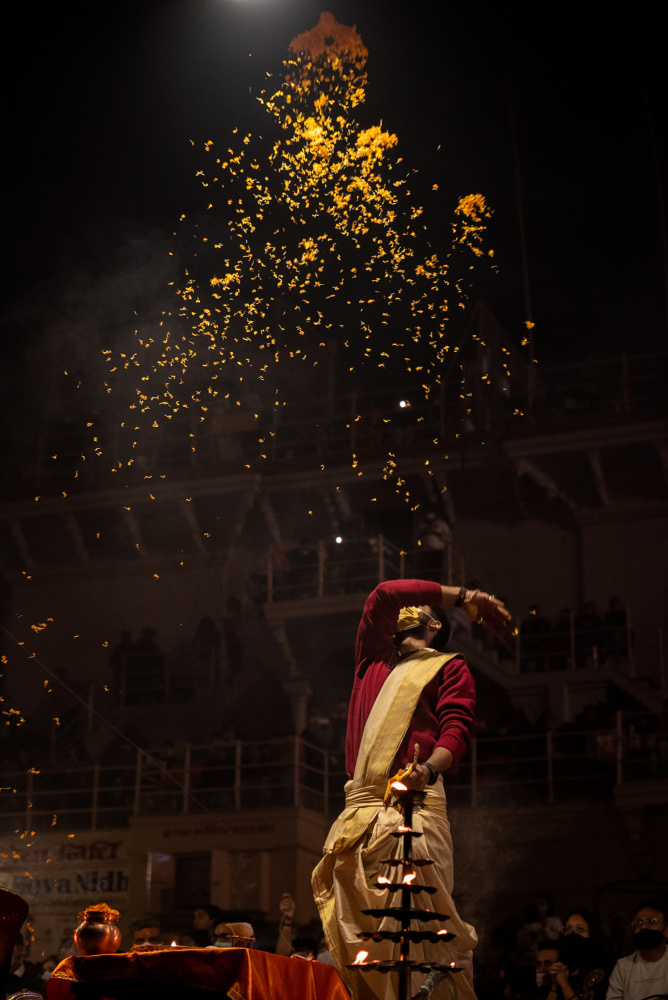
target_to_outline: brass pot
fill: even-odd
[[[81,921],[75,930],[73,937],[78,949],[82,955],[105,954],[115,953],[121,942],[121,933],[115,922],[119,915],[114,911],[107,913],[97,910],[87,910],[80,914]]]

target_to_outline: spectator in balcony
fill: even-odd
[[[440,582],[443,578],[444,563],[447,551],[452,541],[452,532],[445,519],[433,510],[427,510],[416,528],[419,547],[418,560],[418,570],[423,578]]]
[[[534,603],[529,609],[528,616],[522,621],[520,629],[521,645],[521,657],[522,671],[547,670],[549,663],[549,655],[551,648],[550,623],[548,619],[542,616],[540,606]]]
[[[632,955],[619,959],[612,971],[605,1000],[646,1000],[668,996],[668,935],[667,908],[664,900],[654,899],[641,906],[636,912],[631,923],[635,951]]]
[[[619,597],[612,597],[603,620],[604,630],[604,636],[602,658],[603,662],[610,661],[618,665],[627,654],[627,616],[626,611]]]
[[[589,910],[580,907],[568,915],[564,924],[564,931],[559,946],[559,958],[549,969],[552,984],[548,1000],[572,1000],[577,997],[581,1000],[604,1000],[607,982],[603,966],[602,947],[602,935],[596,918]]]
[[[165,696],[163,666],[163,655],[155,640],[157,633],[153,628],[146,627],[142,631],[128,660],[127,693],[127,703],[132,704],[145,704],[163,701]]]
[[[561,610],[552,630],[551,645],[552,650],[551,669],[563,670],[571,667],[571,630],[573,626],[572,621],[572,612],[569,607]]]
[[[595,602],[589,600],[583,607],[581,612],[575,620],[576,667],[581,668],[597,665],[600,656],[603,621],[597,610]]]
[[[206,947],[214,943],[216,926],[223,920],[223,911],[217,906],[213,904],[203,904],[195,909],[193,916],[193,932],[191,936],[195,942],[197,947]]]
[[[215,624],[210,617],[204,617],[200,621],[194,636],[193,643],[197,662],[196,675],[201,681],[204,687],[216,686],[220,679],[219,674],[221,637]]]

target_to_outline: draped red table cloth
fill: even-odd
[[[176,998],[195,990],[210,991],[211,997],[233,1000],[349,1000],[348,993],[334,967],[321,963],[240,948],[220,949],[190,949],[180,948],[117,954],[73,957],[62,961],[46,985],[45,996],[48,1000],[97,1000],[140,997],[164,997],[167,991]]]

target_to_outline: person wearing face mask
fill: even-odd
[[[535,979],[538,990],[538,997],[546,999],[547,998],[552,986],[549,970],[554,963],[558,961],[559,954],[558,943],[553,940],[547,940],[540,942],[537,946],[537,950],[535,966]]]
[[[635,951],[632,955],[619,959],[611,974],[606,1000],[655,1000],[668,998],[668,925],[666,904],[660,900],[653,900],[638,909],[631,922]]]
[[[548,968],[552,984],[547,1000],[603,1000],[606,992],[606,980],[601,952],[601,934],[594,914],[581,907],[569,914],[564,924],[564,930],[559,945],[559,958]]]

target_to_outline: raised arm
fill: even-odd
[[[356,655],[356,665],[358,676],[362,676],[368,663],[377,659],[390,659],[398,615],[401,608],[407,606],[431,606],[441,604],[452,607],[460,607],[472,621],[485,621],[497,625],[505,625],[511,618],[502,602],[482,591],[441,585],[434,582],[411,579],[387,581],[378,585],[367,598],[357,634]]]
[[[429,606],[442,603],[442,587],[435,582],[414,580],[389,580],[378,585],[366,600],[357,635],[356,652],[356,661],[358,672],[363,673],[366,668],[366,663],[378,659],[388,659],[392,651],[398,615],[402,607],[411,606]]]
[[[477,589],[472,590],[462,587],[441,586],[441,603],[446,606],[460,607],[471,621],[486,622],[490,624],[501,626],[505,625],[510,621],[511,615],[506,609],[504,603],[492,595]]]

